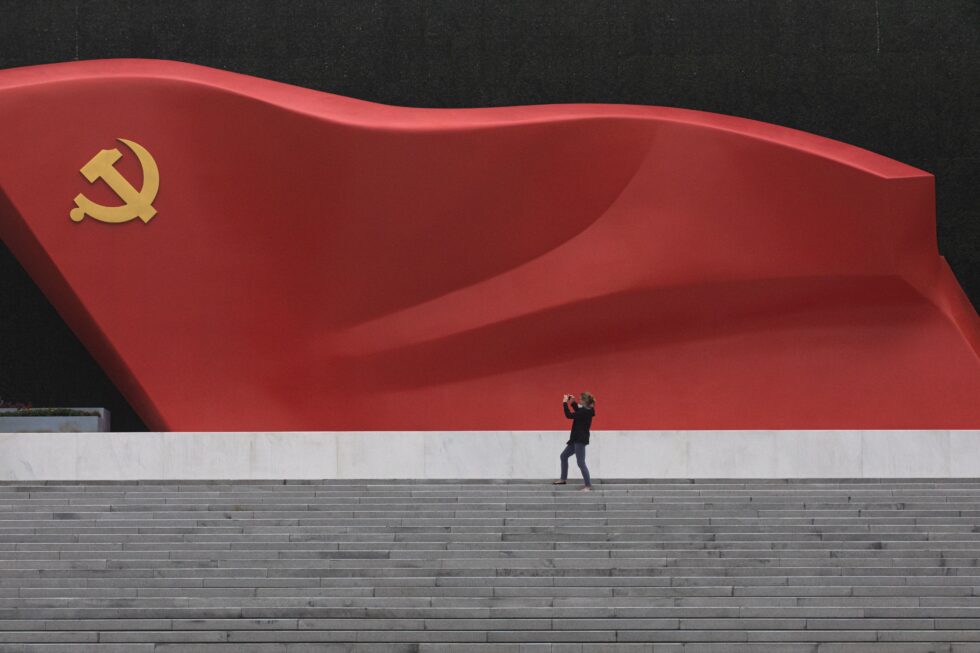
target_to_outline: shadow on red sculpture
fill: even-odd
[[[717,114],[652,106],[579,104],[460,109],[419,109],[376,104],[198,66],[167,61],[105,60],[0,70],[0,236],[145,421],[156,430],[374,430],[565,429],[558,396],[588,388],[600,406],[596,429],[980,428],[980,321],[936,247],[933,176],[859,148],[778,126]],[[160,178],[151,218],[111,223],[91,215],[68,216],[79,193],[98,206],[127,205],[121,178],[137,193],[151,173],[119,139],[135,142],[151,154]],[[122,177],[89,182],[79,171],[101,151],[117,148],[123,156],[108,164]]]

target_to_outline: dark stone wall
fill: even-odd
[[[980,299],[980,0],[736,0],[712,2],[689,0],[388,0],[62,0],[46,2],[0,0],[0,68],[70,60],[118,57],[166,58],[197,63],[382,103],[429,107],[464,107],[575,102],[635,103],[685,107],[746,117],[801,129],[864,147],[936,174],[939,247],[976,307]],[[0,398],[44,405],[104,405],[113,410],[115,430],[139,430],[142,424],[8,252],[0,244]]]

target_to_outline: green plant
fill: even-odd
[[[0,412],[0,418],[7,417],[42,416],[42,417],[53,416],[99,416],[100,412],[60,408],[18,408],[13,410],[5,411]]]

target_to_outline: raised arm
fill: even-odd
[[[569,419],[574,419],[575,413],[569,410],[569,403],[575,411],[577,408],[577,403],[573,401],[571,402],[563,402],[563,407],[565,416]]]

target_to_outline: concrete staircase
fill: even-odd
[[[371,652],[603,653],[658,652],[980,652],[980,479],[949,480],[648,480],[597,482],[593,493],[577,493],[578,481],[554,488],[546,481],[421,481],[0,483],[0,651],[82,653],[86,651]]]

